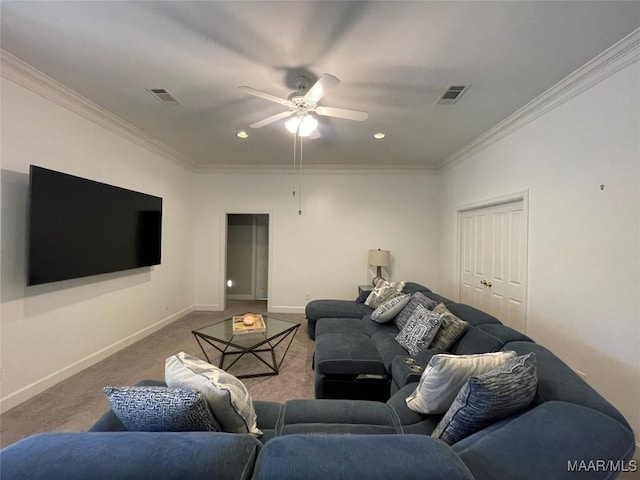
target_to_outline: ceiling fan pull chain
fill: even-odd
[[[299,203],[299,209],[298,214],[302,216],[302,170],[303,166],[302,162],[303,144],[303,137],[301,137],[300,140],[300,145],[299,168],[299,180],[298,185],[299,193],[298,197]]]
[[[294,145],[293,154],[293,167],[292,178],[293,184],[292,195],[295,196],[296,194],[296,162],[297,140],[297,136],[298,138],[297,131],[294,135],[294,140],[293,147]]]

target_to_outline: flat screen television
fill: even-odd
[[[28,237],[28,277],[27,282],[29,286],[161,264],[162,212],[162,198],[31,165],[30,170]]]

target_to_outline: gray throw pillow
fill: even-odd
[[[256,435],[263,434],[257,427],[257,419],[251,396],[243,383],[234,376],[215,366],[196,357],[181,352],[168,358],[165,363],[165,380],[168,386],[201,391],[213,414],[220,423],[224,432],[237,433],[250,433]]]
[[[411,295],[409,294],[402,294],[388,300],[378,307],[371,315],[371,320],[381,323],[385,323],[391,321],[406,305],[410,301]]]
[[[537,372],[534,352],[511,359],[502,366],[483,374],[470,378],[460,391],[451,406],[432,433],[432,437],[439,438],[447,443],[452,445],[474,433],[483,429],[499,420],[507,417],[527,408],[534,399],[537,388]]]
[[[396,337],[395,340],[406,349],[412,355],[416,355],[420,350],[429,346],[437,332],[441,324],[442,315],[435,313],[424,307],[418,307],[411,316],[404,327]]]
[[[102,388],[114,413],[129,431],[161,432],[166,431],[174,432],[189,431],[219,431],[220,429],[208,406],[206,401],[200,392],[175,388],[139,386],[125,387],[115,387],[111,386]]]
[[[464,332],[468,328],[469,323],[452,314],[442,302],[432,309],[434,312],[443,314],[442,325],[438,331],[431,345],[431,348],[447,351]]]
[[[421,306],[431,310],[437,305],[437,302],[431,299],[420,292],[415,292],[411,297],[410,301],[406,305],[395,318],[394,322],[401,331],[413,313],[419,306]]]

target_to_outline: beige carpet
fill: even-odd
[[[102,387],[109,385],[131,385],[142,379],[164,379],[164,362],[166,358],[181,351],[204,358],[201,350],[190,331],[243,312],[265,312],[266,302],[236,302],[229,302],[225,312],[197,312],[190,314],[132,345],[45,391],[0,416],[0,446],[5,446],[34,433],[53,431],[84,431],[108,408],[108,403],[102,392]],[[301,323],[277,376],[251,378],[243,379],[254,400],[265,400],[281,402],[294,398],[314,398],[313,375],[311,364],[314,346],[307,334],[306,320],[303,314],[273,314],[274,317]],[[228,371],[237,375],[267,370],[258,360],[246,355]],[[283,341],[275,350],[278,360],[284,351],[287,341]],[[218,362],[213,349],[208,354],[213,361]]]

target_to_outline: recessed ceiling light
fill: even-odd
[[[382,139],[386,137],[387,136],[383,133],[380,132],[376,133],[372,136],[376,139]]]
[[[240,131],[236,134],[238,138],[244,139],[248,138],[248,135],[246,131],[242,130],[243,131]]]

